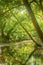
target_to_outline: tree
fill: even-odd
[[[12,63],[10,64],[14,63],[15,60],[15,63],[19,63],[23,65],[26,65],[28,61],[31,57],[31,56],[36,54],[37,56],[37,50],[38,52],[40,48],[39,56],[41,54],[42,57],[43,55],[42,56],[43,45],[43,26],[42,26],[42,30],[41,28],[39,24],[39,23],[41,23],[40,21],[38,24],[38,20],[36,20],[40,18],[37,17],[36,19],[36,15],[39,14],[39,17],[40,15],[43,16],[43,1],[41,0],[36,1],[38,0],[22,0],[24,1],[18,0],[20,1],[16,0],[12,0],[14,1],[10,0],[5,1],[7,0],[1,0],[0,3],[1,3],[0,6],[0,44],[1,42],[0,47],[2,47],[3,53],[2,53],[5,57],[5,59],[7,59],[8,64]],[[27,44],[24,43],[24,46],[24,47],[21,45],[23,44],[20,44],[16,45],[19,46],[16,48],[18,49],[18,50],[17,50],[13,50],[15,49],[15,45],[16,43],[14,42],[19,42],[17,43],[21,42],[20,43],[22,42],[23,43],[22,41],[26,41],[24,40],[28,41],[26,40],[32,40],[34,44],[33,43],[34,47],[34,48],[30,55],[28,56],[24,55],[26,56],[22,55],[25,53],[26,55],[26,52],[24,52],[23,53],[19,51],[17,51],[20,50],[21,49],[23,51],[22,48],[22,46],[24,50],[25,47],[27,50],[27,46],[28,48],[29,46],[30,45],[26,46]],[[41,21],[43,21],[41,17],[40,17],[41,19]],[[10,57],[10,62],[9,59],[9,55]],[[34,34],[35,32],[35,36],[34,38]],[[42,24],[40,25],[43,25],[43,22]],[[32,26],[33,23],[34,26]],[[38,37],[38,42],[37,40]],[[18,47],[19,47],[21,48],[19,49],[19,48]],[[28,55],[30,52],[27,54]],[[28,14],[27,12],[28,10]],[[40,10],[40,14],[39,12]],[[13,46],[14,44],[14,48]],[[10,44],[11,43],[13,44]]]

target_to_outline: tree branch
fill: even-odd
[[[35,17],[30,5],[28,1],[29,0],[23,0],[24,4],[25,5],[28,12],[31,18],[33,24],[38,34],[40,39],[41,39],[41,40],[43,44],[43,33],[40,28]]]
[[[25,63],[21,65],[26,65],[29,60],[34,53],[37,49],[34,49],[31,53],[27,58],[25,61]]]
[[[8,12],[17,7],[20,6],[24,5],[25,4],[21,4],[14,6],[8,10],[1,14],[0,13],[0,17],[4,17],[2,16],[4,15]]]
[[[34,44],[35,42],[37,46],[42,46],[36,42],[31,35],[21,23],[15,15],[13,13],[13,15],[16,19],[17,21],[25,31],[31,39],[32,40],[33,40]]]
[[[19,6],[21,6],[25,4],[20,4],[15,6],[14,6],[8,10],[1,14],[0,15],[2,18],[3,16],[3,15],[15,8]],[[35,1],[31,1],[30,4],[33,2]]]

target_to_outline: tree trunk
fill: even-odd
[[[32,21],[32,22],[34,26],[35,27],[40,39],[41,39],[41,40],[43,44],[43,32],[41,30],[39,25],[38,24],[33,12],[29,3],[28,0],[23,0],[25,7],[26,5],[26,9],[27,9]]]

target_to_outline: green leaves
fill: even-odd
[[[26,65],[24,64],[29,64],[29,61],[33,61],[30,59],[32,55],[35,59],[37,57],[38,59],[38,57],[42,59],[42,57],[43,55],[40,56],[40,55],[42,52],[41,48],[39,53],[39,50],[35,51],[33,50],[36,49],[38,48],[36,47],[43,47],[43,45],[41,41],[43,41],[43,14],[42,16],[43,8],[43,1],[41,0],[36,1],[38,0],[28,0],[28,3],[27,0],[0,0],[0,44],[2,44],[3,49],[2,47],[3,52],[4,53],[2,53],[5,59],[5,62],[9,64],[7,65],[24,65],[22,64]],[[25,4],[27,8],[27,9],[26,11]],[[35,30],[36,27],[37,33]],[[6,47],[3,45],[6,44]],[[26,41],[29,43],[24,42]],[[30,4],[29,5],[29,6],[26,5]],[[30,41],[34,40],[33,41],[33,42]],[[17,43],[18,44],[15,43],[16,41]],[[21,42],[24,41],[23,43]],[[27,11],[28,9],[28,13]],[[33,25],[34,23],[34,27]],[[19,41],[19,45],[18,43]],[[31,42],[28,42],[29,41]]]

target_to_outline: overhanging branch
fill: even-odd
[[[38,34],[40,39],[42,42],[43,44],[43,32],[42,32],[38,23],[33,12],[31,7],[28,1],[29,0],[23,0],[24,5],[25,5],[28,12],[31,18],[33,24]]]
[[[13,13],[14,18],[15,17],[17,21],[25,31],[31,39],[32,41],[33,39],[33,42],[38,46],[42,46],[36,42],[31,35],[21,23],[15,15]]]
[[[20,4],[15,6],[14,6],[6,11],[4,13],[0,14],[0,18],[1,17],[5,16],[3,15],[10,11],[19,6],[23,6],[25,4]]]
[[[21,6],[25,5],[23,4],[19,4],[15,6],[14,6],[8,10],[1,14],[0,15],[2,18],[3,16],[3,15],[15,8]],[[33,0],[29,3],[32,4],[30,3],[35,2]]]
[[[30,54],[25,61],[25,63],[21,65],[26,65],[29,60],[34,53],[37,49],[34,49]]]

